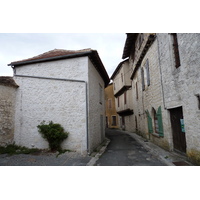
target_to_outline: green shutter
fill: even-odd
[[[153,133],[152,119],[150,115],[148,109],[146,112],[148,123],[148,129],[149,133]]]
[[[163,127],[162,119],[161,106],[160,106],[157,111],[157,114],[156,115],[158,120],[159,130],[159,136],[164,136]]]

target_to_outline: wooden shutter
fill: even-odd
[[[156,115],[158,120],[159,130],[159,136],[164,136],[163,127],[162,119],[161,106],[160,106],[157,111],[157,114]]]
[[[149,133],[153,133],[152,119],[150,115],[148,109],[146,112],[148,124],[148,129]]]

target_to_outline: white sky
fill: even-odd
[[[122,60],[122,55],[126,37],[126,33],[0,33],[0,76],[13,76],[12,68],[6,64],[23,59],[29,58],[54,49],[78,50],[87,48],[91,48],[97,50],[102,61],[106,69],[109,76],[111,76],[117,66]]]

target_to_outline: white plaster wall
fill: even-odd
[[[100,75],[91,62],[89,58],[88,60],[88,69],[89,75],[88,88],[89,96],[88,94],[89,106],[89,140],[89,147],[91,151],[94,149],[104,140],[105,136],[105,102],[104,89],[105,87],[104,82]],[[100,99],[99,90],[100,84],[102,88],[102,101],[100,104]],[[100,118],[101,114],[103,117],[103,127],[101,127]]]
[[[39,79],[31,78],[14,77],[16,83],[20,86],[17,93],[15,123],[15,140],[17,144],[30,147],[47,148],[48,144],[41,136],[38,132],[37,125],[44,120],[48,122],[52,120],[55,123],[60,123],[64,128],[64,129],[70,133],[68,138],[63,143],[63,148],[74,150],[81,153],[86,153],[86,104],[85,83]],[[87,75],[88,71],[87,62],[87,57],[70,59],[28,65],[16,68],[16,74],[19,75],[42,76],[57,78],[62,78],[83,80],[87,81]]]
[[[14,117],[16,92],[17,89],[13,87],[8,86],[0,85],[0,145],[4,145],[9,144],[13,142],[14,134]]]
[[[42,76],[58,78],[74,79],[79,80],[83,80],[87,81],[88,80],[87,73],[87,57],[79,57],[77,58],[63,59],[61,60],[51,61],[33,64],[25,65],[21,67],[17,67],[16,74],[23,75]]]

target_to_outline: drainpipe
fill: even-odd
[[[165,102],[165,98],[163,86],[162,72],[161,67],[160,54],[159,44],[159,40],[157,36],[156,38],[157,40],[158,54],[159,65],[160,71],[161,82],[162,92],[163,101],[164,109],[166,109]]]
[[[40,79],[54,80],[58,81],[62,81],[75,82],[84,83],[85,85],[85,89],[86,105],[86,135],[87,147],[87,151],[88,155],[91,153],[89,147],[89,137],[88,122],[88,95],[87,82],[83,80],[66,79],[62,78],[45,77],[39,76],[34,76],[22,75],[18,75],[14,74],[15,77],[33,78]]]

